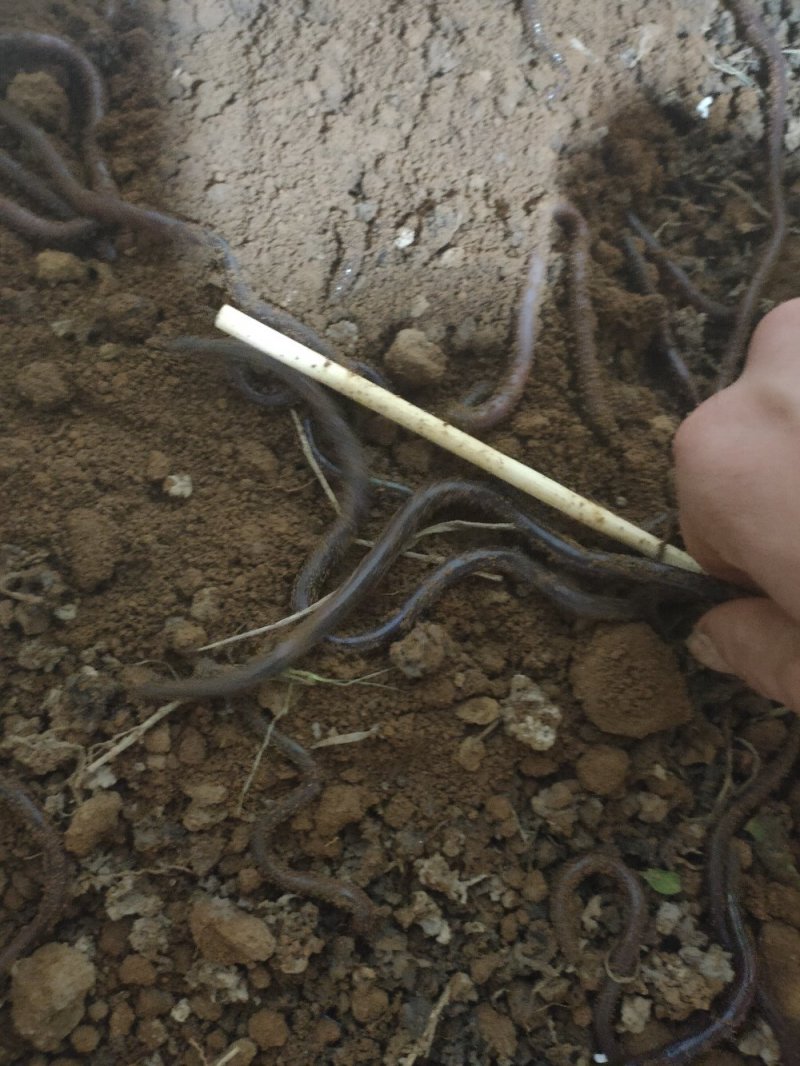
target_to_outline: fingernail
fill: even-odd
[[[719,652],[716,646],[708,635],[696,630],[691,633],[686,642],[689,651],[703,666],[721,673],[730,674],[734,672],[728,663]]]

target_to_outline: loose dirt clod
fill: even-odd
[[[688,722],[693,716],[684,678],[674,654],[666,644],[662,643],[648,626],[637,623],[599,629],[576,655],[571,668],[571,678],[575,694],[583,704],[587,717],[603,732],[638,738]]]
[[[65,1037],[71,1033],[84,1015],[85,997],[95,984],[96,968],[83,953],[65,944],[51,943],[43,946],[26,959],[20,960],[13,973],[11,993],[13,1022],[16,1030],[40,1051],[54,1051]]]

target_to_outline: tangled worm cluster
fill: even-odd
[[[516,501],[484,483],[450,480],[415,491],[370,477],[359,441],[323,388],[237,342],[186,338],[173,343],[172,350],[223,360],[236,387],[251,401],[271,408],[300,401],[310,409],[314,429],[333,451],[334,461],[322,458],[342,483],[341,514],[302,569],[294,589],[294,608],[303,611],[322,596],[324,585],[342,561],[367,514],[373,483],[394,488],[409,496],[370,551],[338,588],[265,656],[219,676],[147,683],[138,692],[145,698],[233,698],[294,665],[322,641],[364,650],[397,638],[447,587],[478,570],[498,572],[550,599],[568,613],[589,619],[624,620],[648,616],[663,603],[706,604],[725,599],[732,591],[719,582],[653,561],[585,548],[526,513]],[[0,121],[38,162],[39,174],[0,149],[0,176],[40,208],[38,212],[0,195],[0,222],[36,245],[108,252],[115,231],[122,228],[205,247],[222,260],[235,299],[251,314],[332,359],[337,357],[330,344],[298,319],[253,295],[225,238],[171,216],[121,200],[96,143],[96,130],[105,112],[104,84],[91,62],[74,44],[48,34],[0,33],[0,61],[5,71],[53,67],[60,71],[81,124],[80,147],[88,184],[82,184],[44,133],[7,100],[0,100]],[[723,815],[710,836],[707,880],[714,932],[733,955],[737,976],[720,1010],[678,1041],[652,1053],[626,1059],[613,1030],[621,983],[635,968],[647,919],[644,897],[637,876],[616,857],[597,853],[579,856],[564,867],[553,893],[553,923],[566,958],[576,958],[577,947],[568,904],[580,882],[593,875],[609,876],[627,895],[629,920],[594,1008],[597,1044],[610,1061],[637,1066],[687,1062],[735,1031],[744,1021],[756,996],[779,1041],[787,1064],[798,1063],[798,1037],[777,1007],[766,982],[758,979],[755,953],[741,916],[733,837],[794,765],[800,745],[800,723],[795,722],[785,748]],[[715,318],[734,320],[730,340],[719,366],[717,388],[729,384],[741,364],[760,293],[781,250],[786,235],[782,140],[786,103],[786,76],[781,48],[745,0],[729,0],[747,36],[767,62],[770,90],[767,161],[772,233],[740,303],[734,310],[706,298],[671,259],[636,214],[628,214],[631,233],[623,237],[634,277],[643,291],[653,291],[637,239],[684,298]],[[434,569],[393,617],[372,631],[344,637],[337,632],[384,577],[413,534],[435,513],[455,508],[509,522],[522,546],[466,550]],[[270,840],[279,826],[320,795],[321,777],[317,763],[298,742],[271,728],[271,741],[301,774],[298,788],[266,808],[253,827],[252,847],[264,876],[283,890],[313,896],[350,912],[357,933],[369,936],[376,924],[374,905],[360,888],[338,879],[289,869],[273,852]],[[595,320],[589,295],[590,231],[575,205],[562,200],[552,214],[569,239],[569,301],[580,391],[586,417],[600,439],[610,439],[618,426],[604,392],[595,346]],[[449,412],[452,421],[473,432],[486,431],[503,420],[521,399],[534,361],[539,313],[546,280],[545,261],[534,253],[521,292],[513,357],[490,398],[476,405],[461,403]],[[0,781],[0,799],[30,830],[43,849],[44,890],[36,916],[0,950],[0,975],[58,921],[67,894],[68,868],[60,838],[27,792],[13,781]],[[663,354],[690,403],[698,402],[701,391],[683,361],[665,319],[657,334]],[[521,13],[534,46],[546,51],[561,83],[547,95],[554,101],[564,86],[564,60],[546,43],[534,0],[524,0]],[[271,727],[247,704],[243,712],[256,734]],[[264,377],[279,379],[280,389],[264,390]]]

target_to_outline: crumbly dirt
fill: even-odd
[[[213,366],[164,354],[162,340],[194,332],[211,336],[214,311],[227,296],[223,275],[195,252],[119,234],[114,261],[53,255],[0,230],[0,314],[5,342],[0,372],[0,713],[4,766],[26,781],[66,836],[74,867],[70,903],[53,936],[0,990],[0,1064],[278,1064],[589,1064],[590,999],[621,916],[618,899],[588,894],[583,928],[594,949],[578,974],[561,959],[548,915],[548,887],[563,860],[594,845],[615,848],[634,869],[677,872],[682,892],[668,899],[650,890],[651,918],[639,980],[625,990],[622,1020],[632,1054],[671,1036],[694,1010],[705,1008],[730,975],[708,935],[702,879],[704,837],[729,771],[741,782],[782,745],[786,727],[763,702],[695,669],[680,646],[690,618],[673,618],[658,637],[639,626],[597,629],[511,587],[474,578],[449,592],[400,647],[361,655],[320,648],[302,664],[312,675],[268,684],[256,697],[302,745],[344,737],[316,753],[327,782],[320,799],[277,833],[274,848],[289,866],[343,876],[363,887],[381,909],[382,926],[372,940],[354,939],[346,915],[321,902],[281,895],[262,878],[248,847],[255,812],[295,783],[295,770],[251,733],[232,707],[190,702],[170,711],[127,748],[119,742],[155,710],[125,695],[142,671],[189,673],[202,644],[286,616],[293,579],[332,516],[287,415],[250,406]],[[548,254],[549,280],[534,374],[518,409],[490,442],[638,522],[668,529],[673,505],[668,444],[685,408],[651,351],[658,318],[677,297],[638,295],[622,254],[625,210],[633,206],[713,298],[731,300],[742,290],[766,231],[759,63],[717,2],[542,3],[542,23],[561,65],[525,38],[517,3],[443,0],[408,5],[326,0],[169,0],[138,6],[119,0],[0,0],[1,25],[66,34],[89,52],[109,86],[101,143],[122,194],[226,234],[256,290],[376,367],[401,329],[423,334],[427,383],[416,399],[436,412],[499,373],[513,336],[513,316],[530,249]],[[565,193],[585,212],[592,230],[592,282],[601,365],[620,431],[604,442],[588,426],[575,385],[561,242],[547,211]],[[800,927],[796,826],[800,788],[770,802],[784,861],[770,863],[743,844],[747,905],[794,1012],[800,977],[795,931]],[[369,418],[359,423],[375,473],[414,485],[462,471],[456,461]],[[5,817],[0,822],[0,943],[31,916],[40,891],[40,859]],[[597,728],[582,703],[607,709],[618,663],[667,730]],[[16,81],[12,95],[70,152],[63,90],[41,73]],[[682,352],[699,375],[720,352],[725,331],[683,306],[673,316]],[[382,618],[413,587],[425,564],[404,558],[352,628]],[[777,1062],[769,1036],[756,1022],[706,1066]],[[794,232],[762,306],[795,294],[800,242]],[[800,48],[800,10],[769,0],[763,12],[787,48]],[[797,214],[800,122],[787,123],[789,208]],[[377,493],[367,535],[376,535],[396,503]],[[239,661],[259,649],[252,642],[216,652],[219,661]],[[440,555],[470,541],[458,532],[430,541]],[[798,113],[798,55],[791,52],[791,115]]]

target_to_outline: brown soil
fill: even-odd
[[[164,355],[162,340],[189,333],[210,334],[225,282],[200,256],[119,235],[115,261],[55,259],[0,229],[0,316],[7,348],[0,370],[0,579],[0,685],[4,764],[25,780],[66,835],[73,862],[72,900],[45,953],[18,967],[0,1013],[0,1065],[274,1063],[589,1063],[589,1008],[601,958],[621,923],[618,902],[606,894],[585,915],[591,949],[579,974],[562,962],[548,916],[547,889],[563,860],[596,844],[614,847],[633,868],[677,871],[683,891],[671,899],[649,892],[653,917],[639,982],[625,990],[624,1025],[632,1051],[653,1046],[724,987],[708,937],[701,875],[705,834],[730,761],[738,782],[780,746],[786,728],[761,701],[697,672],[681,650],[682,618],[670,648],[640,625],[594,631],[535,598],[476,578],[445,595],[408,647],[356,656],[320,648],[302,665],[323,681],[270,683],[257,698],[301,744],[363,732],[361,741],[319,749],[327,791],[276,836],[275,848],[290,866],[339,875],[360,884],[380,907],[384,924],[371,942],[353,938],[346,915],[325,904],[281,895],[261,878],[248,846],[253,817],[269,798],[291,789],[295,771],[253,736],[232,707],[186,703],[88,778],[83,767],[154,710],[125,696],[141,665],[188,674],[199,645],[285,616],[293,579],[332,516],[286,414],[249,406],[214,367]],[[639,523],[670,521],[669,440],[685,409],[650,351],[664,298],[636,295],[621,252],[625,208],[634,206],[715,299],[735,298],[765,237],[761,100],[752,83],[760,65],[716,2],[542,4],[559,67],[525,41],[517,3],[443,0],[424,4],[153,0],[148,12],[115,0],[0,0],[2,27],[54,31],[80,43],[101,69],[111,97],[101,143],[123,195],[217,229],[232,242],[255,289],[327,335],[344,351],[378,364],[401,328],[419,330],[448,356],[417,399],[436,412],[500,371],[530,248],[550,249],[550,280],[534,374],[519,409],[489,440]],[[568,193],[590,220],[599,353],[620,432],[604,443],[591,431],[576,393],[560,243],[547,218],[555,194]],[[800,923],[793,816],[800,816],[800,793],[775,802],[785,877],[746,848],[749,911],[765,928],[787,1008],[800,1011],[798,938],[773,932]],[[435,450],[367,420],[361,425],[375,472],[414,485],[462,470]],[[0,821],[0,944],[32,914],[40,888],[38,858]],[[725,336],[694,310],[680,309],[674,325],[691,367],[703,375]],[[46,76],[17,87],[39,122],[68,144],[58,87]],[[403,559],[357,625],[383,617],[417,581],[423,563]],[[764,1029],[754,1023],[710,1063],[777,1062]],[[792,233],[764,307],[795,292],[800,243]],[[769,0],[764,14],[787,48],[800,48],[800,13]],[[536,721],[556,723],[556,744],[530,744],[521,674],[535,682]],[[377,493],[368,535],[377,533],[395,501]],[[602,715],[618,691],[636,727]],[[454,533],[430,543],[442,555],[468,540]],[[217,655],[238,662],[257,649],[242,643]],[[790,159],[787,189],[796,208],[800,182]],[[651,703],[661,731],[650,735],[641,710]],[[789,119],[787,147],[798,147],[798,119]],[[789,55],[796,113],[798,55]],[[56,1019],[53,996],[70,1001]],[[707,121],[696,105],[713,96]]]

